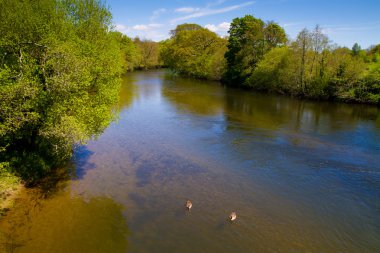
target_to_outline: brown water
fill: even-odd
[[[6,217],[0,221],[0,251],[9,252],[136,252],[316,252],[380,252],[380,111],[377,107],[304,101],[295,99],[224,88],[216,83],[169,77],[164,71],[130,73],[123,79],[119,119],[109,127],[99,139],[77,149],[67,178],[66,169],[56,178],[65,178],[41,189],[26,190]],[[193,200],[193,208],[190,213],[183,208],[187,198]],[[235,209],[239,218],[234,222],[227,221],[228,215]]]

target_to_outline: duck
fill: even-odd
[[[188,210],[189,210],[189,212],[192,207],[192,202],[189,200],[187,200],[185,205]]]
[[[229,218],[232,222],[233,221],[237,219],[237,215],[235,211],[234,211],[230,214]]]

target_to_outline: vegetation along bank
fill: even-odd
[[[200,78],[220,80],[227,85],[248,88],[261,91],[292,95],[307,98],[380,104],[380,44],[363,51],[357,43],[351,49],[333,44],[318,25],[311,31],[304,29],[300,32],[295,40],[291,40],[287,37],[284,29],[274,22],[265,22],[250,15],[240,18],[236,18],[232,21],[228,38],[220,38],[214,33],[196,24],[187,24],[179,25],[172,33],[171,38],[161,43],[161,57],[164,65],[183,75]]]

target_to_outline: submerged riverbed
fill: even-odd
[[[162,71],[128,73],[124,78],[120,95],[119,118],[97,139],[77,149],[72,163],[62,171],[54,185],[25,191],[7,216],[0,221],[0,249],[6,252],[135,252],[346,252],[378,252],[380,248],[380,109],[370,106],[304,101],[285,97],[261,94],[222,87],[217,83],[171,77]],[[234,223],[227,220],[229,213],[235,210],[239,217]],[[190,213],[183,207],[187,199],[193,200],[193,208]]]

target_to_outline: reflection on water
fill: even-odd
[[[313,252],[377,252],[380,247],[380,116],[378,107],[305,101],[285,97],[259,94],[222,87],[216,83],[170,77],[163,71],[129,73],[124,79],[120,95],[120,116],[118,121],[111,125],[99,139],[77,149],[69,171],[71,180],[59,184],[41,199],[38,194],[31,192],[0,224],[3,245],[10,252]],[[227,220],[229,212],[237,210],[238,220],[232,223]],[[192,212],[185,211],[184,204],[187,198],[193,201]]]
[[[162,93],[165,98],[169,101],[177,108],[184,113],[188,112],[193,113],[200,115],[218,115],[223,114],[223,110],[225,95],[224,90],[218,87],[219,83],[215,82],[199,81],[195,82],[191,79],[181,79],[181,85],[177,86],[178,78],[171,78],[170,76],[166,76],[165,85],[162,89]]]

